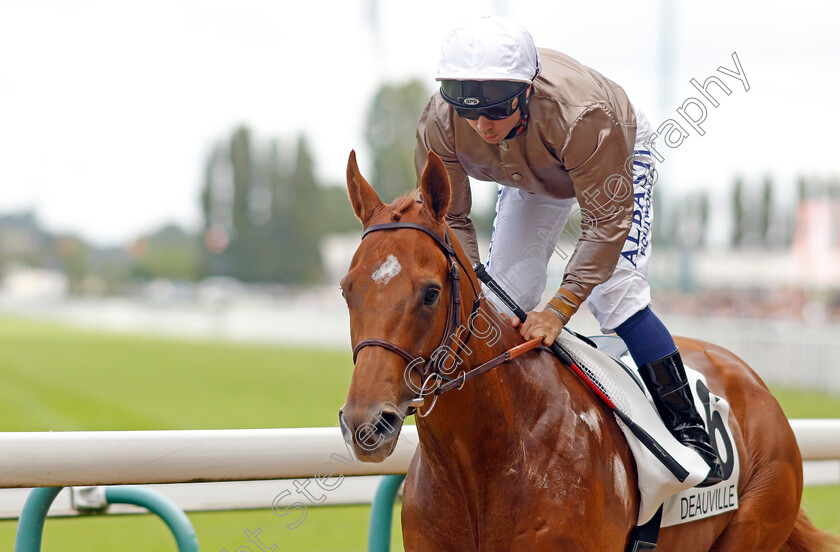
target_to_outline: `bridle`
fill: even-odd
[[[460,389],[466,381],[516,357],[521,354],[539,346],[542,338],[537,338],[507,351],[491,360],[468,372],[462,371],[454,378],[449,376],[442,371],[436,355],[432,354],[419,368],[422,384],[406,415],[414,413],[421,417],[426,417],[432,411],[440,394],[453,389]],[[449,299],[447,309],[447,320],[440,344],[434,351],[443,350],[457,333],[460,327],[460,312],[461,302],[460,291],[461,269],[468,271],[452,246],[447,231],[442,238],[432,230],[419,224],[406,222],[394,222],[370,226],[363,232],[362,239],[373,232],[386,230],[409,229],[420,231],[431,237],[445,255],[449,269]],[[378,346],[393,352],[407,361],[411,367],[423,358],[410,353],[398,345],[380,338],[367,338],[358,342],[353,349],[353,359],[354,365],[360,349],[370,346]],[[475,297],[470,316],[470,321],[479,309],[481,294],[472,279],[468,278]],[[467,337],[463,341],[459,340],[456,355],[465,347],[472,335],[471,324],[467,323]],[[425,395],[433,394],[434,398],[432,403],[424,413],[420,413],[419,408],[425,404]]]
[[[373,225],[364,230],[362,239],[374,232],[386,230],[405,229],[413,229],[424,233],[433,239],[446,258],[449,269],[449,298],[447,308],[447,320],[440,344],[435,350],[440,350],[450,342],[460,326],[461,320],[461,301],[460,290],[461,268],[466,269],[451,244],[448,230],[443,237],[423,225],[407,222],[394,222]],[[422,383],[419,394],[412,402],[414,408],[422,403],[423,396],[438,388],[443,381],[449,382],[455,379],[443,374],[434,354],[418,368]],[[353,359],[354,365],[360,350],[368,346],[378,346],[394,352],[411,364],[416,363],[421,357],[410,353],[398,345],[380,338],[367,338],[358,342],[353,349]],[[480,293],[474,282],[468,278],[475,295],[471,316],[477,311],[480,305]],[[456,354],[466,345],[472,334],[469,327],[466,339],[459,342]],[[427,385],[433,385],[427,392]],[[431,411],[430,407],[425,415]]]

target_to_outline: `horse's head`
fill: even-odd
[[[411,360],[420,357],[428,360],[452,327],[451,310],[460,310],[453,300],[457,290],[451,279],[452,252],[445,240],[447,229],[444,219],[450,200],[450,183],[442,161],[432,152],[421,178],[419,193],[401,198],[389,205],[384,204],[367,181],[361,176],[354,153],[350,154],[347,171],[348,192],[353,209],[365,228],[364,237],[353,258],[348,272],[341,282],[341,288],[349,310],[355,368],[345,404],[340,412],[340,422],[345,439],[351,443],[357,456],[361,461],[378,462],[388,457],[394,449],[403,420],[422,385],[420,370],[415,370]]]

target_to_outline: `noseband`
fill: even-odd
[[[446,257],[449,268],[449,299],[447,309],[447,323],[440,344],[436,350],[448,344],[460,325],[460,309],[461,305],[460,288],[461,272],[459,266],[464,267],[451,244],[448,231],[442,238],[430,229],[419,224],[406,222],[394,222],[370,226],[363,232],[362,239],[373,232],[385,230],[402,229],[411,229],[421,231],[432,238]],[[369,338],[358,341],[353,351],[353,359],[354,365],[360,350],[368,346],[378,346],[394,352],[410,363],[421,357],[413,355],[400,346],[386,340],[377,338]],[[422,381],[421,392],[421,399],[427,384],[433,379],[438,386],[442,381],[454,380],[442,373],[434,354],[420,367],[419,373]],[[475,293],[475,298],[471,316],[477,311],[480,305],[480,300],[478,290],[472,280],[468,279]],[[458,353],[465,346],[471,336],[471,329],[468,328],[468,334],[465,340],[458,345]]]

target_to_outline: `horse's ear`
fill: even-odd
[[[447,213],[451,197],[451,190],[449,178],[443,162],[435,152],[429,151],[427,163],[420,180],[420,187],[424,210],[436,221],[440,222]]]
[[[353,207],[355,214],[365,225],[376,209],[384,205],[372,187],[362,176],[359,170],[356,158],[355,151],[351,150],[348,162],[347,171],[347,181],[349,198]]]

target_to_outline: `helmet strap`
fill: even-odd
[[[506,141],[520,135],[526,130],[529,118],[529,106],[530,96],[533,91],[533,84],[522,102],[520,104],[520,113],[522,114],[519,122],[508,134],[505,138]]]
[[[519,123],[506,135],[505,140],[508,140],[520,135],[526,130],[529,117],[527,113],[522,115]]]

